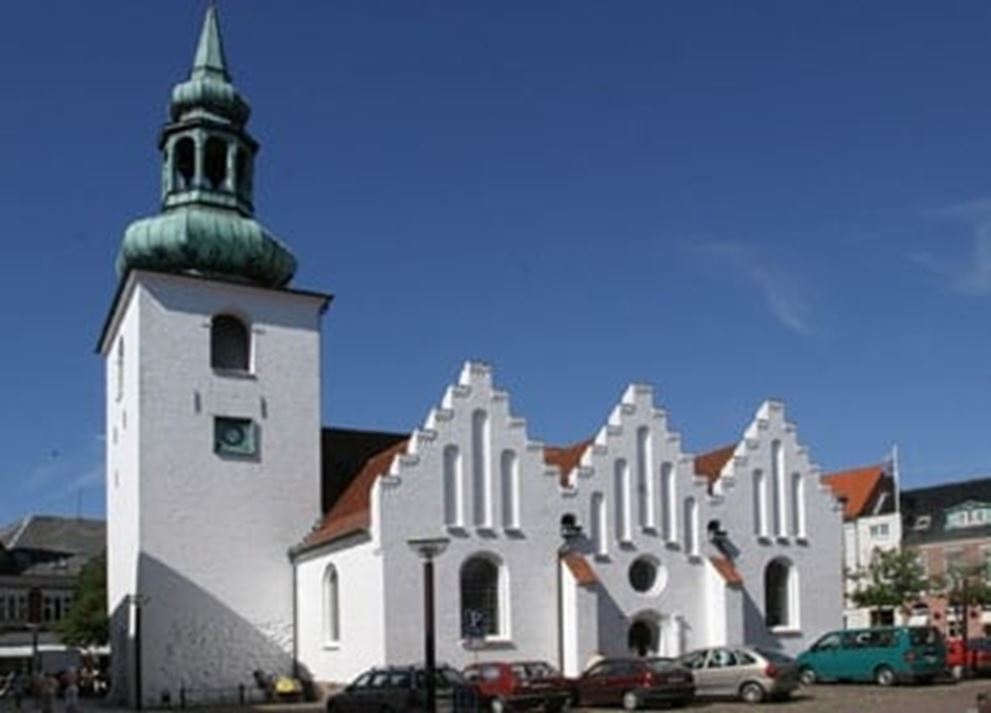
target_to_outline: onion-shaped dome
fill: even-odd
[[[176,272],[277,287],[285,286],[295,273],[296,261],[290,251],[259,222],[232,211],[202,206],[186,206],[181,209],[133,222],[127,229],[117,260],[117,271],[122,276],[132,269],[148,269],[157,271]]]

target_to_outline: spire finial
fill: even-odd
[[[215,1],[211,1],[208,5],[194,61],[191,78],[199,78],[214,77],[229,81],[223,47]]]

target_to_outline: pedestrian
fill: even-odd
[[[14,711],[22,711],[23,700],[27,691],[27,677],[25,673],[19,670],[14,675],[13,686]]]
[[[75,668],[71,668],[66,672],[65,687],[65,693],[64,695],[66,707],[65,706],[66,713],[79,713],[79,694],[78,675]]]
[[[55,713],[55,701],[57,684],[53,676],[46,674],[42,674],[39,679],[38,700],[39,710],[43,713]]]

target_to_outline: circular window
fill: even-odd
[[[648,593],[659,592],[664,586],[666,582],[666,573],[663,567],[650,557],[640,557],[631,564],[628,574],[630,583],[634,590],[640,593]]]

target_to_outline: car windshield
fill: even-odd
[[[936,644],[939,640],[939,634],[938,630],[932,627],[914,627],[909,630],[909,638],[911,645],[915,646]]]
[[[789,665],[794,663],[794,660],[790,657],[782,653],[761,648],[756,648],[755,651],[770,662],[780,665]]]
[[[668,658],[653,658],[648,661],[648,664],[651,669],[656,672],[667,672],[680,667],[679,663],[676,660]]]
[[[553,678],[558,676],[557,671],[548,664],[541,662],[530,662],[525,664],[526,674],[528,678],[535,679],[540,679]]]

